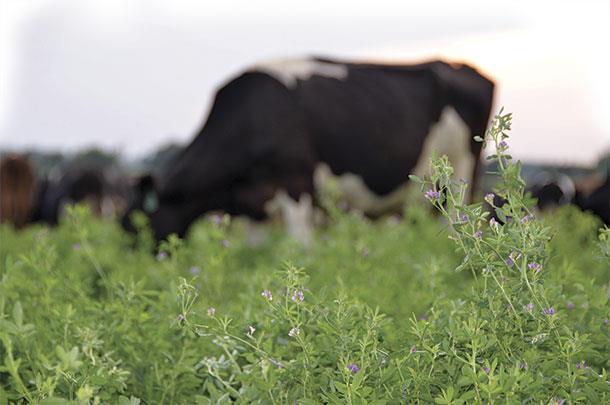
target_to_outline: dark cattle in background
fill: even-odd
[[[576,190],[573,180],[567,175],[560,173],[551,173],[545,171],[535,176],[531,183],[529,190],[533,197],[537,199],[537,207],[542,210],[556,206],[568,204],[574,200]]]
[[[574,203],[583,210],[590,212],[599,217],[605,224],[610,226],[610,167],[608,167],[605,174],[605,179],[597,181],[595,186],[591,187],[584,187],[584,181],[576,184],[576,194],[574,199]]]
[[[436,61],[412,65],[389,65],[339,62],[325,59],[309,58],[281,61],[256,65],[218,89],[206,124],[160,180],[158,189],[151,188],[141,196],[155,193],[159,208],[148,213],[157,239],[162,239],[172,232],[183,236],[192,222],[207,211],[220,210],[261,221],[268,216],[270,206],[280,206],[290,233],[303,240],[308,238],[312,198],[318,185],[335,175],[349,205],[371,216],[401,209],[410,173],[425,174],[432,149],[448,154],[456,169],[456,174],[474,183],[481,147],[471,137],[484,134],[492,105],[494,83],[470,66]],[[132,202],[131,209],[142,208],[142,200]]]
[[[102,170],[91,168],[70,168],[61,177],[58,181],[47,181],[43,183],[45,188],[44,193],[38,201],[33,220],[47,223],[51,225],[56,225],[65,208],[66,205],[84,202],[88,204],[95,215],[101,216],[103,211],[108,185]]]
[[[35,191],[35,180],[34,171],[30,162],[26,157],[17,155],[10,155],[3,157],[0,166],[0,223],[11,223],[17,229],[22,228],[30,219],[33,203]]]
[[[588,175],[573,178],[563,173],[543,171],[530,180],[527,189],[536,200],[536,207],[542,211],[549,210],[563,205],[572,204],[583,210],[599,217],[605,224],[610,225],[610,170],[603,175],[597,172]],[[506,202],[497,195],[494,200],[494,205],[501,206]],[[490,212],[491,216],[498,220],[494,212]]]

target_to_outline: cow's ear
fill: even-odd
[[[137,187],[140,195],[142,199],[142,208],[146,213],[150,213],[154,212],[158,209],[159,203],[158,195],[155,178],[151,175],[146,175],[141,177],[138,181]]]

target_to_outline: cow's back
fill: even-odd
[[[359,175],[376,194],[387,194],[403,182],[408,174],[416,165],[431,125],[439,116],[438,93],[432,72],[428,69],[411,69],[407,74],[399,69],[369,65],[348,65],[346,77],[342,80],[320,76],[314,76],[308,80],[300,82],[295,91],[304,111],[306,127],[311,135],[318,161],[326,163],[335,174],[353,173]]]

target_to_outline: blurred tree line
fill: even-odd
[[[24,151],[0,151],[0,157],[13,153],[24,154],[28,156],[34,167],[37,177],[43,178],[60,174],[70,167],[89,168],[98,169],[103,171],[120,172],[129,175],[137,175],[143,173],[151,173],[157,175],[163,173],[184,147],[176,143],[171,143],[162,146],[148,155],[138,158],[127,157],[115,151],[106,150],[96,147],[84,149],[73,153],[65,153],[57,151],[28,150]]]
[[[150,173],[158,176],[164,173],[178,156],[185,146],[177,143],[169,143],[140,158],[128,158],[115,151],[109,151],[95,147],[86,149],[73,153],[65,153],[54,151],[46,151],[34,150],[22,152],[29,156],[35,168],[38,178],[52,176],[55,171],[60,173],[69,167],[83,167],[94,168],[129,175],[139,175],[145,173]],[[603,176],[610,172],[610,151],[599,159],[595,167],[587,167],[531,163],[525,162],[522,167],[522,174],[527,183],[534,179],[537,174],[542,172],[559,173],[567,175],[574,179],[578,179],[596,172]],[[487,173],[497,171],[493,164],[485,164],[481,171],[483,189],[489,190],[493,185],[493,177]],[[0,152],[0,156],[7,154],[10,151]]]

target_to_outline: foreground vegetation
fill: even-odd
[[[141,217],[142,229],[135,240],[121,231],[116,224],[94,220],[81,206],[71,211],[60,226],[52,230],[35,226],[19,234],[4,226],[0,230],[0,402],[63,403],[273,403],[493,403],[610,403],[610,385],[606,369],[610,366],[610,234],[595,219],[568,206],[545,218],[535,218],[529,210],[518,168],[507,155],[506,132],[510,126],[510,115],[498,116],[485,141],[493,143],[498,151],[492,158],[500,167],[497,191],[509,204],[494,211],[500,222],[488,218],[489,203],[462,204],[468,185],[451,179],[452,171],[445,158],[435,160],[432,178],[419,180],[429,204],[410,204],[403,217],[374,222],[337,210],[331,189],[324,198],[331,224],[319,230],[312,247],[305,249],[286,238],[280,229],[274,231],[265,245],[255,249],[243,245],[242,230],[227,217],[200,220],[186,240],[170,238],[153,257],[153,241]],[[429,213],[430,204],[442,214],[440,218]]]

